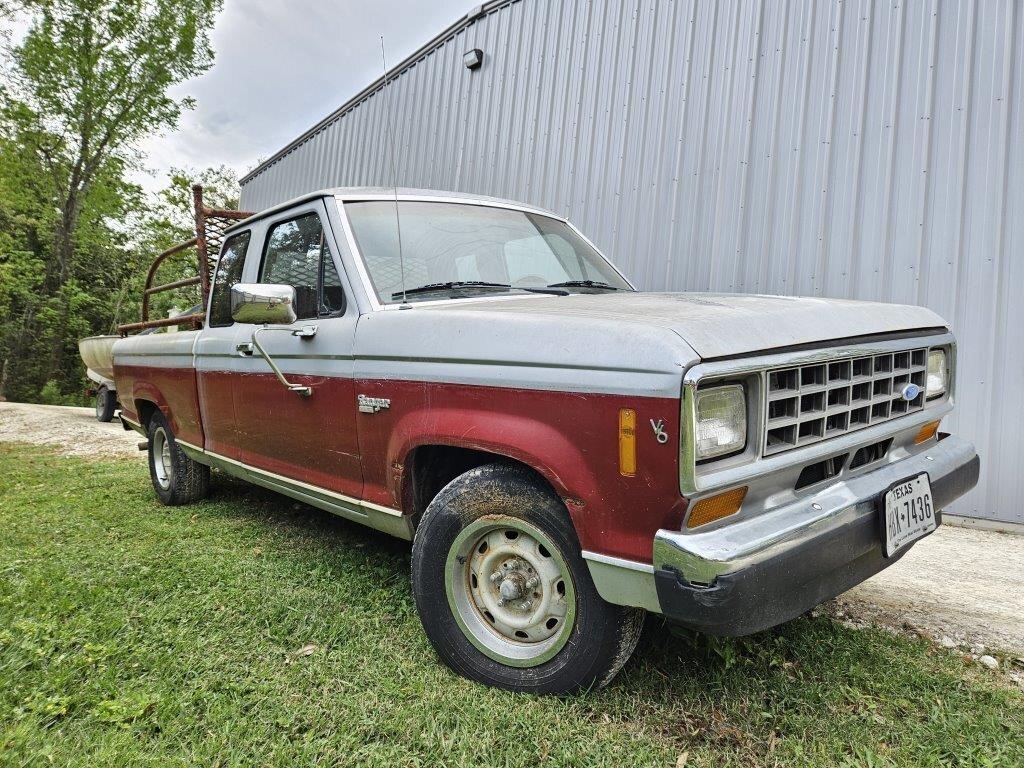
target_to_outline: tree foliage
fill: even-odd
[[[165,196],[151,205],[126,175],[141,163],[136,146],[142,138],[173,127],[192,100],[171,96],[171,87],[204,72],[214,61],[209,35],[220,0],[23,0],[16,8],[28,22],[23,39],[5,48],[0,89],[0,396],[33,400],[50,381],[50,391],[71,392],[81,388],[76,339],[110,331],[116,324],[134,319],[144,264],[172,238],[180,235],[188,214],[176,213],[185,174],[177,171]],[[0,1],[0,15],[13,13],[13,3]]]

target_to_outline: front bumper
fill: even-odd
[[[654,575],[657,597],[662,613],[675,622],[709,634],[740,636],[778,625],[843,592],[898,560],[910,547],[887,559],[882,552],[879,506],[881,494],[894,483],[925,471],[929,474],[935,509],[940,510],[975,486],[978,481],[980,462],[971,443],[949,436],[926,451],[903,460],[851,478],[772,512],[703,533],[686,533],[660,529],[654,541]]]

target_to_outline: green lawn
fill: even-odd
[[[609,689],[573,699],[532,698],[491,690],[458,678],[438,662],[420,630],[409,588],[409,545],[217,475],[211,500],[197,506],[169,509],[154,501],[143,460],[91,462],[60,457],[41,449],[0,444],[0,765],[366,765],[401,766],[673,765],[687,751],[690,766],[757,765],[1024,765],[1024,696],[948,652],[879,632],[851,631],[824,618],[799,620],[751,639],[726,642],[673,634],[652,619],[635,656]]]

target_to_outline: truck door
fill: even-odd
[[[259,328],[259,343],[289,381],[312,388],[307,397],[285,388],[259,353],[247,357],[242,375],[236,376],[233,385],[237,445],[242,463],[279,476],[357,498],[361,497],[362,481],[355,420],[357,410],[353,378],[353,346],[358,310],[346,293],[322,201],[316,201],[290,210],[267,222],[262,248],[248,257],[260,259],[255,277],[247,268],[246,277],[257,282],[290,285],[295,289],[297,321],[290,326],[266,327],[240,323],[246,341],[251,341],[252,333]]]
[[[200,412],[205,440],[203,448],[207,451],[238,460],[233,391],[234,382],[238,375],[248,368],[248,360],[241,360],[237,349],[243,329],[232,321],[230,287],[241,280],[243,268],[252,237],[250,229],[232,235],[225,241],[211,287],[211,294],[205,327],[200,333],[194,349]]]

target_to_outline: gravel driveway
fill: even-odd
[[[915,546],[901,561],[823,607],[824,611],[851,625],[875,624],[927,636],[950,647],[958,646],[978,657],[991,648],[1024,657],[1024,536],[945,526]],[[66,455],[142,458],[137,446],[141,438],[136,432],[123,430],[117,419],[107,425],[97,422],[91,409],[0,402],[0,441],[53,445]]]
[[[55,446],[65,455],[110,457],[142,455],[137,446],[143,438],[133,430],[124,430],[120,421],[116,418],[108,423],[97,422],[93,408],[87,408],[0,402],[0,442],[21,442]]]

